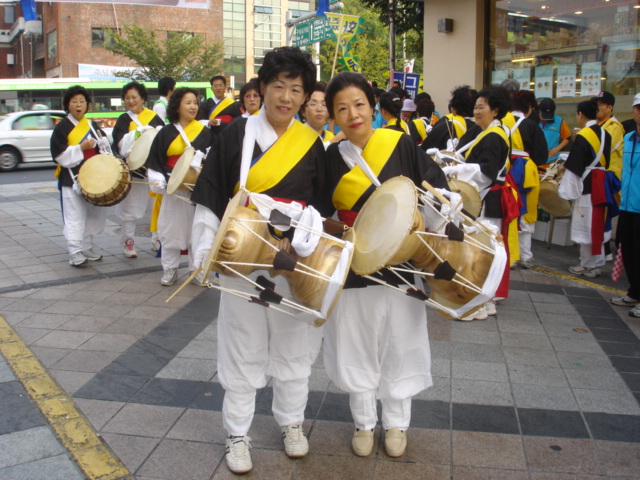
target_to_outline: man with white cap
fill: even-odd
[[[635,95],[632,104],[632,111],[633,119],[636,124],[636,130],[624,136],[621,199],[617,235],[622,251],[623,261],[629,284],[627,295],[610,299],[612,304],[617,305],[633,307],[628,314],[634,317],[640,317],[640,93]]]

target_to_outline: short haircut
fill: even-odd
[[[307,96],[312,93],[316,82],[316,68],[309,53],[303,51],[297,47],[278,47],[268,52],[263,59],[263,63],[258,72],[258,80],[260,84],[266,85],[277,79],[280,74],[284,73],[286,78],[291,79],[301,77],[303,84],[303,89]]]
[[[530,108],[534,109],[537,108],[537,104],[536,99],[534,93],[528,90],[519,90],[511,93],[511,99],[512,109],[518,111],[522,112],[526,114]]]
[[[239,95],[239,100],[242,107],[246,109],[244,102],[244,96],[251,90],[255,90],[260,96],[260,91],[259,84],[256,77],[251,79],[241,87]]]
[[[577,106],[577,113],[582,113],[587,119],[591,120],[595,120],[597,116],[598,108],[597,102],[593,100],[581,101]]]
[[[77,95],[83,95],[88,106],[91,102],[91,100],[87,90],[83,86],[79,85],[75,85],[68,88],[63,99],[63,105],[65,112],[69,113],[69,104],[72,98]]]
[[[492,85],[481,90],[478,94],[478,98],[485,98],[491,110],[498,109],[497,119],[502,119],[509,110],[509,106],[510,104],[508,95],[505,89],[501,87]]]
[[[133,81],[126,84],[122,87],[121,97],[123,101],[124,100],[127,92],[132,89],[136,90],[144,102],[146,101],[148,96],[147,94],[147,90],[144,84],[142,84],[136,81]]]
[[[186,94],[190,93],[194,94],[198,101],[198,93],[195,89],[188,87],[180,87],[175,90],[169,100],[166,113],[167,117],[171,123],[176,123],[179,119],[179,107],[181,102],[183,98]]]
[[[336,95],[341,91],[349,87],[354,87],[361,90],[365,95],[372,109],[374,109],[376,104],[374,96],[373,89],[364,76],[360,74],[351,72],[341,72],[333,77],[330,81],[325,92],[325,100],[330,117],[334,119],[334,100]]]
[[[408,96],[406,91],[400,87],[394,86],[388,91],[394,93],[401,99],[407,98]]]
[[[520,89],[520,85],[519,81],[513,78],[509,78],[504,80],[503,80],[501,84],[499,85],[502,87],[510,93],[517,91]]]
[[[158,86],[159,94],[166,97],[170,91],[174,90],[176,85],[176,80],[170,77],[162,77],[158,82]]]
[[[222,81],[226,87],[226,78],[222,75],[214,75],[210,80],[210,85],[213,85],[214,81],[218,80],[222,80]]]
[[[451,98],[449,102],[449,108],[455,109],[457,115],[465,117],[473,117],[473,111],[477,97],[477,90],[471,89],[468,85],[464,85],[455,88],[451,93]]]
[[[433,114],[435,107],[434,103],[431,99],[427,98],[421,98],[416,104],[416,110],[419,117],[426,117],[430,118]]]

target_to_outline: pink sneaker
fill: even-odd
[[[124,253],[125,257],[130,258],[137,258],[137,253],[134,245],[134,241],[132,238],[128,238],[125,242],[124,249]]]

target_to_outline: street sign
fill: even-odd
[[[295,32],[293,40],[295,45],[299,47],[306,46],[318,42],[333,38],[333,34],[331,29],[328,24],[326,17],[316,17],[312,19],[296,25]]]

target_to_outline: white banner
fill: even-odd
[[[122,77],[116,77],[114,72],[121,72],[126,71],[135,72],[136,68],[134,67],[100,65],[84,64],[78,64],[78,77],[92,81],[119,81],[117,82],[127,81],[127,79]]]
[[[60,3],[93,3],[116,4],[139,5],[151,6],[174,7],[208,9],[210,1],[208,0],[111,0],[107,1],[103,0],[35,0],[41,3],[47,2]]]

